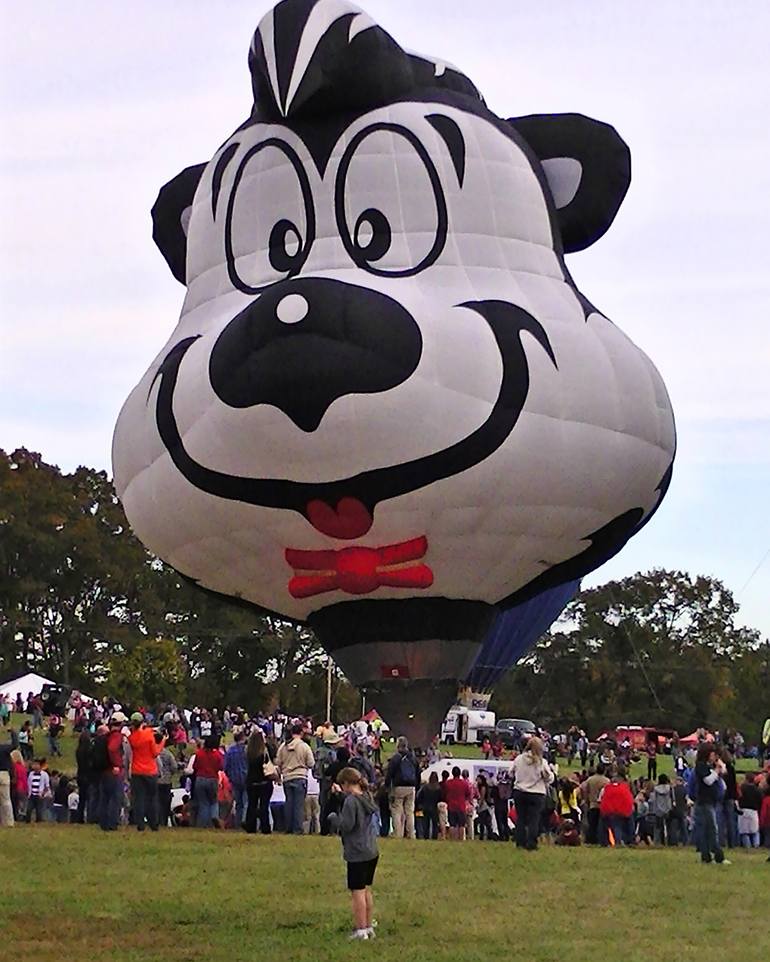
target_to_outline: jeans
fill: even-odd
[[[685,816],[683,812],[675,809],[670,812],[668,818],[668,845],[683,845],[687,844],[687,829]]]
[[[599,844],[600,840],[600,811],[597,806],[596,808],[589,808],[587,815],[586,835],[585,838],[586,844]]]
[[[99,798],[99,823],[102,831],[117,830],[120,819],[120,815],[123,802],[123,781],[121,776],[108,771],[101,775]]]
[[[35,815],[35,820],[39,823],[46,820],[46,800],[40,796],[30,796],[28,800],[25,821],[31,824],[33,812]]]
[[[138,831],[143,831],[145,827],[145,818],[151,830],[156,831],[158,827],[158,776],[131,774],[131,791],[134,822]]]
[[[516,826],[515,835],[517,847],[533,850],[537,849],[541,818],[545,805],[545,795],[541,793],[527,792],[515,790],[513,795],[516,812]]]
[[[694,816],[694,834],[696,835],[698,848],[702,861],[707,863],[712,860],[712,853],[716,863],[721,863],[724,859],[724,854],[718,843],[717,817],[714,805],[703,802],[696,802]]]
[[[52,756],[63,756],[59,746],[57,736],[51,736],[49,733],[48,737],[49,753]]]
[[[380,819],[381,823],[380,836],[386,838],[389,836],[391,827],[390,804],[389,799],[387,794],[383,794],[380,798],[379,803]]]
[[[633,822],[633,818],[628,818],[617,815],[601,816],[600,843],[603,847],[609,846],[609,832],[611,831],[616,845],[625,845],[632,844],[634,839]]]
[[[720,826],[723,830],[720,834],[720,839],[724,845],[730,848],[736,847],[739,843],[738,828],[738,817],[734,799],[724,798],[721,803],[721,813]]]
[[[284,782],[286,830],[286,834],[303,834],[304,812],[304,805],[307,792],[307,780],[303,778],[294,778]]]
[[[414,787],[400,786],[392,789],[390,804],[395,837],[401,838],[405,837],[415,839],[415,826],[414,822],[415,800],[416,791]]]
[[[270,801],[273,791],[273,781],[266,781],[249,785],[247,789],[248,801],[243,827],[247,833],[256,833],[258,820],[262,834],[270,834],[271,830],[270,819]]]
[[[89,783],[88,787],[86,811],[86,817],[88,824],[100,824],[100,813],[101,807],[100,803],[101,793],[101,779],[97,776]]]
[[[218,819],[219,814],[217,796],[218,778],[196,777],[194,794],[197,808],[196,827],[205,828],[212,827],[212,819]]]
[[[489,841],[492,837],[492,829],[491,812],[488,810],[478,812],[478,837],[481,841],[485,838]]]
[[[245,785],[237,786],[233,784],[232,791],[235,804],[235,827],[240,829],[245,819],[248,803],[248,792]]]
[[[423,810],[424,830],[423,838],[433,840],[438,839],[439,832],[438,815],[437,808],[426,808]]]

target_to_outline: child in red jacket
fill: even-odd
[[[629,845],[634,844],[633,820],[634,800],[629,786],[624,774],[619,773],[614,775],[610,783],[605,786],[600,795],[600,812],[602,824],[602,837],[601,844],[606,847],[612,839],[616,845]]]

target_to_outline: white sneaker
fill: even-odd
[[[349,940],[368,940],[370,937],[368,929],[358,929],[349,934]]]
[[[374,923],[373,925],[365,930],[369,939],[373,939],[376,938],[376,933],[374,927]]]
[[[715,864],[722,865],[731,865],[732,863],[729,859],[724,859],[720,862],[716,862]]]

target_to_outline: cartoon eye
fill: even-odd
[[[448,219],[445,197],[437,171],[424,146],[412,131],[400,125],[384,122],[372,125],[358,132],[347,146],[339,164],[335,188],[335,208],[338,229],[345,249],[355,264],[373,274],[381,276],[404,277],[419,273],[437,260],[446,242]]]
[[[251,148],[243,158],[235,174],[227,208],[225,224],[225,253],[230,280],[237,289],[249,294],[257,294],[272,283],[298,274],[307,258],[315,237],[315,217],[310,184],[301,160],[291,146],[276,138],[271,138]]]

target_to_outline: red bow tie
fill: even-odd
[[[428,548],[427,538],[423,536],[398,544],[375,548],[361,547],[349,547],[338,550],[311,550],[285,549],[286,560],[295,572],[287,587],[293,598],[304,598],[338,589],[351,594],[367,594],[382,586],[425,589],[433,584],[433,573],[426,564],[411,565],[407,563],[423,558]],[[314,572],[307,575],[299,572]]]

